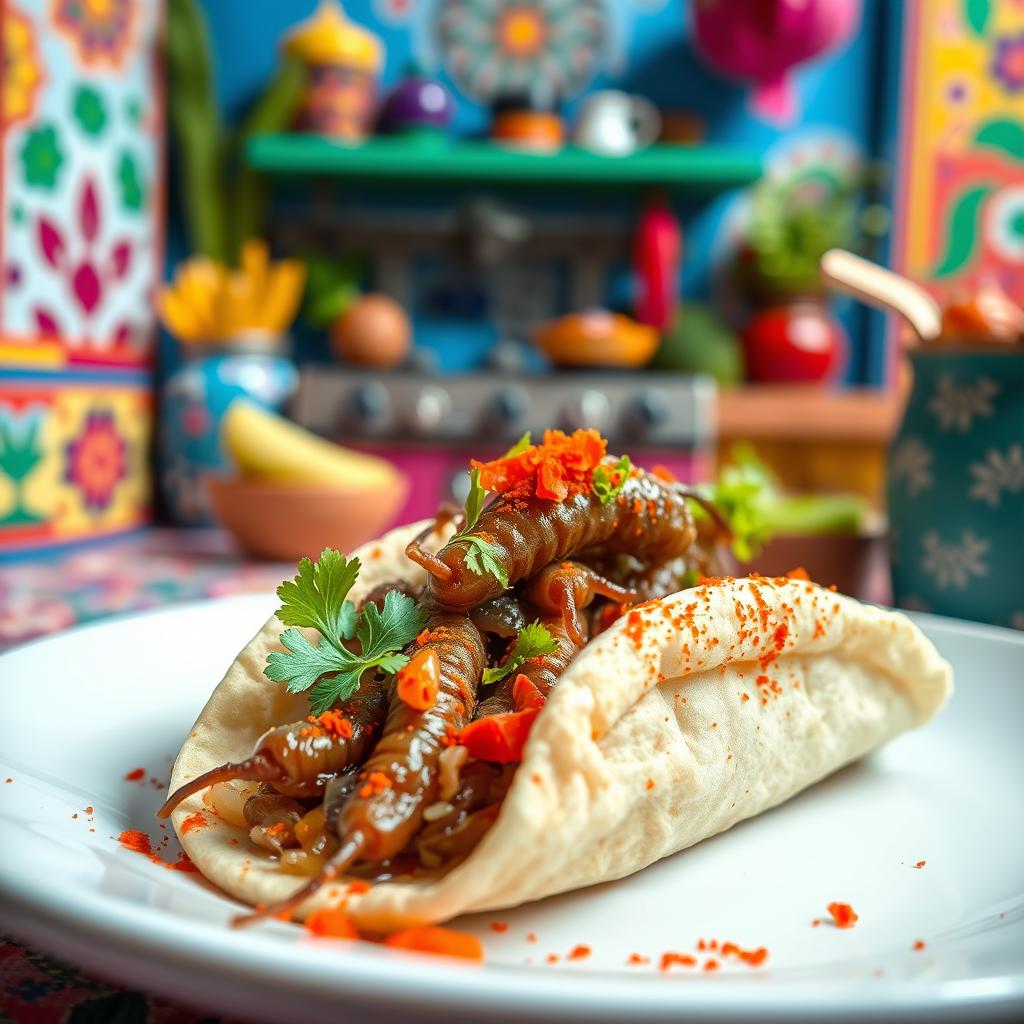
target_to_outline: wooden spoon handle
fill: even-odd
[[[941,311],[937,302],[923,288],[906,278],[845,250],[833,249],[825,253],[820,260],[820,271],[822,279],[836,290],[854,296],[873,306],[900,314],[908,323],[920,340],[926,343],[936,340],[941,332]]]

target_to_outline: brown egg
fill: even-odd
[[[412,331],[409,318],[404,309],[392,299],[382,294],[367,294],[356,300],[332,325],[330,331],[331,348],[336,357],[356,365],[382,368],[395,367],[405,360],[410,350]]]

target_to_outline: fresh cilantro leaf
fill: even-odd
[[[278,590],[284,604],[278,615],[289,625],[317,628],[325,642],[313,643],[297,627],[284,630],[279,639],[286,650],[270,652],[264,672],[273,681],[284,683],[288,692],[299,693],[311,688],[310,701],[313,714],[319,714],[354,694],[363,673],[371,669],[393,674],[409,660],[401,651],[424,627],[427,612],[417,606],[413,599],[397,591],[387,593],[382,610],[370,603],[357,615],[353,604],[345,599],[359,571],[358,559],[349,560],[326,548],[317,564],[303,558],[295,582],[283,584]],[[362,647],[358,654],[347,649],[338,638],[350,639],[356,635]]]
[[[325,548],[316,563],[305,557],[298,563],[298,573],[293,581],[285,581],[276,590],[283,604],[276,614],[285,625],[315,628],[337,648],[339,638],[350,639],[355,629],[356,611],[352,602],[345,600],[361,569],[358,558],[347,559],[333,548]]]
[[[509,579],[507,570],[500,560],[494,545],[477,535],[467,534],[452,539],[464,542],[469,546],[464,561],[465,567],[477,575],[492,574],[504,588],[509,589]]]
[[[362,649],[361,657],[366,662],[376,662],[386,655],[405,647],[421,632],[426,622],[427,614],[411,597],[396,590],[387,593],[381,610],[369,603],[362,609],[356,635],[360,641]]]
[[[306,690],[327,672],[348,672],[362,664],[360,657],[343,648],[337,648],[329,644],[314,644],[297,628],[289,628],[281,633],[280,640],[286,652],[274,651],[268,655],[265,673],[272,680],[284,683],[288,692],[297,693]]]
[[[532,445],[531,432],[527,430],[520,438],[501,458],[505,459],[519,455]]]
[[[557,647],[557,642],[548,629],[536,621],[520,630],[513,646],[502,665],[484,671],[482,680],[483,684],[495,683],[517,671],[523,663],[534,657],[553,653]]]
[[[473,468],[470,472],[470,489],[467,495],[464,507],[464,521],[460,535],[467,533],[473,529],[478,521],[488,492],[482,487],[479,480],[480,474],[480,468]]]
[[[593,474],[593,489],[602,504],[607,504],[620,494],[628,479],[633,465],[628,455],[623,455],[612,468],[602,463],[595,467]]]
[[[361,655],[355,656],[357,667],[321,679],[311,691],[310,698],[314,714],[319,714],[333,706],[335,702],[347,699],[355,690],[363,672],[372,668],[389,675],[395,673],[410,660],[402,651],[419,633],[425,625],[427,614],[412,598],[397,591],[391,591],[385,597],[383,609],[379,611],[374,604],[368,604],[361,610],[356,634],[361,644]]]

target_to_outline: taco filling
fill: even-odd
[[[207,875],[258,906],[239,922],[293,914],[346,877],[357,894],[388,882],[424,894],[418,909],[397,905],[380,911],[381,920],[439,920],[463,909],[435,895],[494,829],[514,789],[520,836],[536,828],[557,834],[575,814],[590,828],[630,816],[606,794],[638,771],[651,773],[643,782],[647,837],[627,838],[617,861],[595,831],[593,865],[576,885],[622,875],[778,801],[934,712],[948,691],[948,670],[909,623],[893,626],[924,666],[926,695],[892,686],[890,666],[871,671],[861,632],[873,641],[883,615],[797,579],[735,581],[727,576],[731,528],[714,504],[661,471],[647,472],[606,453],[606,441],[591,431],[547,432],[539,445],[526,436],[499,460],[472,463],[469,493],[460,517],[395,534],[349,558],[328,549],[277,590],[282,607],[211,698],[176,766],[173,791],[159,815],[171,815],[187,849]],[[795,704],[762,737],[783,736],[793,718],[825,722],[836,676],[864,690],[856,702],[877,702],[841,742],[816,736],[800,770],[787,773],[706,821],[684,824],[688,795],[707,785],[691,720],[714,733],[698,705],[732,689],[733,711],[719,713],[727,756],[718,768],[733,786],[753,703],[766,709],[787,688]],[[502,896],[497,864],[486,870],[496,907],[560,890],[551,881],[502,879],[510,891]],[[219,838],[190,850],[187,823],[201,795],[201,826],[220,826]],[[673,708],[661,724],[646,709],[650,690]],[[242,752],[245,728],[233,729],[232,716],[266,730]],[[578,686],[547,708],[571,665]],[[522,764],[539,721],[546,723],[529,764]],[[683,684],[688,678],[696,708],[688,718]],[[721,675],[701,697],[711,668]],[[789,653],[785,674],[771,667]],[[277,871],[287,883],[267,881]]]

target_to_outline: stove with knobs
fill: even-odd
[[[546,428],[596,428],[609,440],[609,452],[628,451],[639,464],[663,463],[683,478],[694,479],[707,473],[715,437],[715,384],[710,378],[650,372],[615,372],[533,375],[482,373],[459,375],[387,374],[339,367],[305,366],[291,411],[294,418],[307,428],[346,445],[380,453],[398,463],[413,479],[412,496],[402,518],[407,520],[431,514],[441,499],[461,501],[467,457],[494,458],[528,430],[538,440]]]

